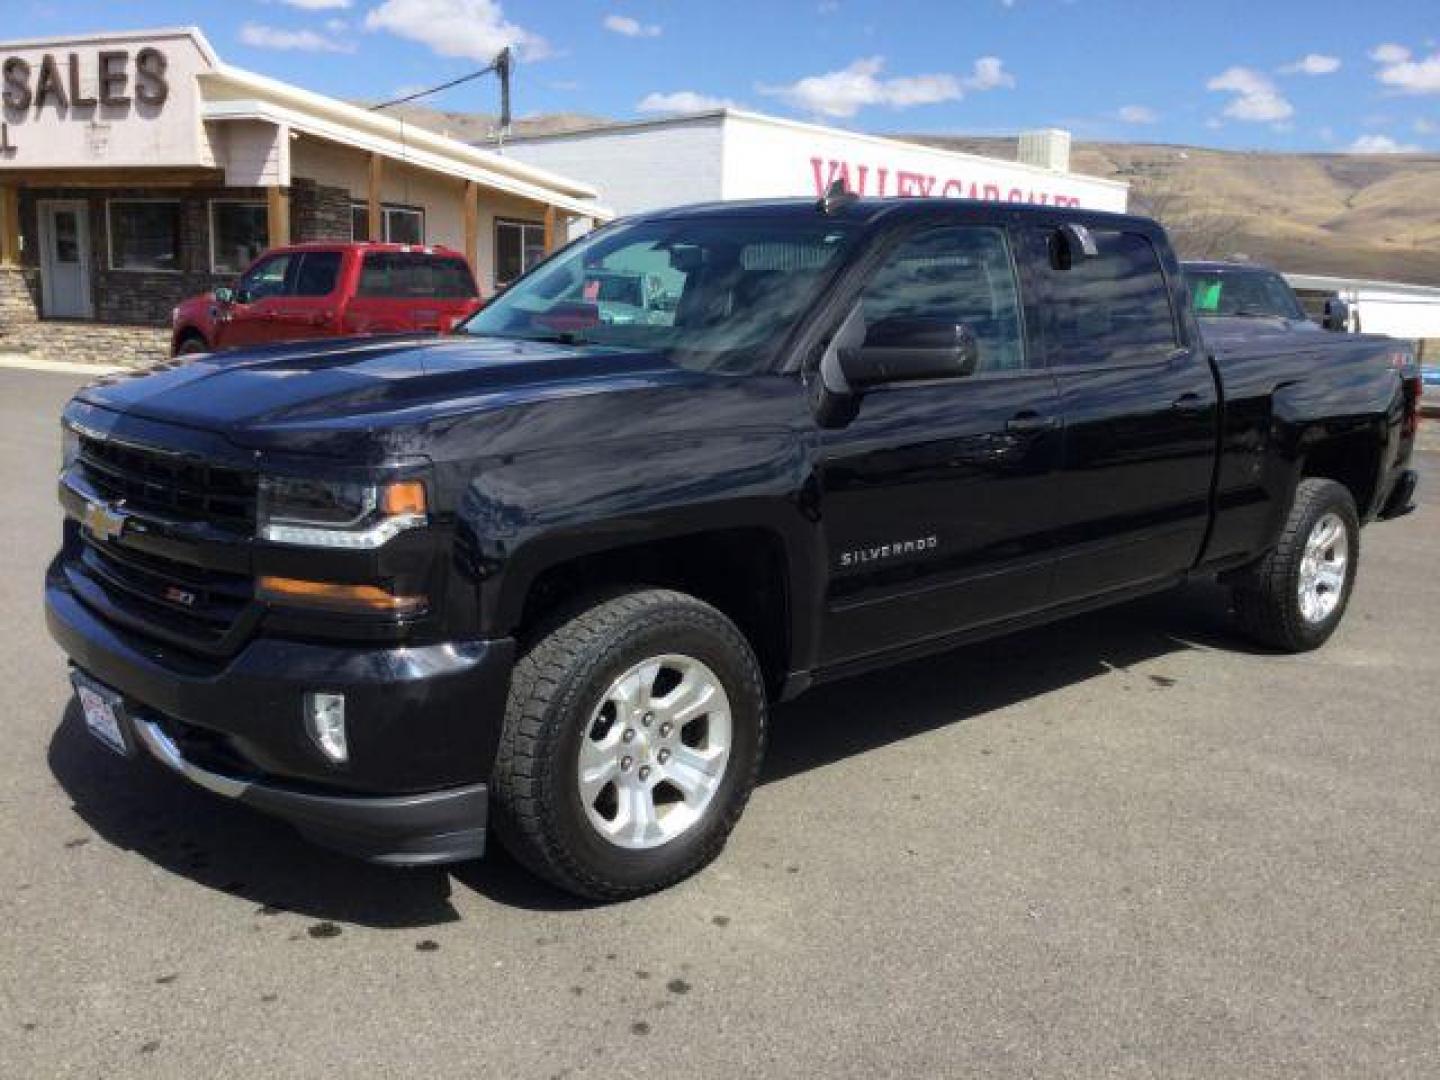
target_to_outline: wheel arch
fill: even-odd
[[[807,618],[801,615],[805,583],[797,579],[795,551],[781,530],[772,525],[752,522],[639,536],[608,536],[608,542],[587,544],[581,549],[557,550],[554,544],[541,544],[506,565],[503,586],[486,621],[524,641],[581,601],[621,588],[669,588],[695,597],[718,609],[737,625],[757,654],[770,693],[775,696],[810,645]]]

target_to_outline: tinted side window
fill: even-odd
[[[302,255],[292,295],[307,297],[328,296],[334,291],[341,263],[341,252],[308,252]]]
[[[860,297],[866,325],[871,328],[888,319],[938,320],[970,327],[980,347],[978,371],[1011,371],[1025,368],[1022,324],[1017,286],[1005,232],[993,227],[949,226],[925,230],[905,239],[876,272]]]
[[[1050,363],[1062,366],[1141,362],[1166,359],[1178,344],[1170,296],[1157,253],[1147,238],[1135,233],[1093,230],[1098,253],[1094,258],[1074,258],[1068,269],[1056,270],[1049,253],[1052,234],[1040,233],[1034,246],[1037,268],[1048,284],[1041,311]]]
[[[446,299],[467,299],[477,297],[478,291],[468,265],[464,260],[453,258],[430,259],[428,265],[433,276],[434,295]]]
[[[477,291],[468,267],[463,260],[416,253],[394,252],[374,252],[366,256],[357,295],[362,297],[381,298],[462,299],[476,297]]]
[[[270,297],[284,295],[286,291],[286,278],[292,257],[286,253],[269,257],[256,265],[244,275],[240,283],[241,289],[248,293],[248,302],[253,302]]]

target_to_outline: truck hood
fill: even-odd
[[[260,448],[288,429],[370,430],[427,422],[447,412],[502,405],[549,396],[570,396],[621,385],[645,385],[690,375],[655,353],[590,345],[579,346],[468,336],[407,335],[342,339],[216,354],[142,374],[102,380],[77,395],[86,403],[123,414],[223,434],[233,442]]]

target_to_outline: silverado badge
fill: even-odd
[[[121,503],[110,504],[91,502],[87,502],[83,513],[82,522],[87,531],[105,541],[114,541],[123,534],[130,515],[122,509]]]

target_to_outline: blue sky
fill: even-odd
[[[192,23],[201,25],[223,58],[234,64],[346,98],[381,99],[464,74],[509,41],[521,55],[515,82],[516,113],[577,111],[628,118],[717,101],[874,132],[1001,134],[1036,126],[1068,126],[1078,137],[1295,150],[1440,150],[1440,3],[1435,0],[1244,0],[724,0],[545,0],[245,0],[204,4],[151,0],[118,4],[92,0],[7,0],[6,38]],[[495,84],[485,79],[429,100],[439,108],[494,110]]]

